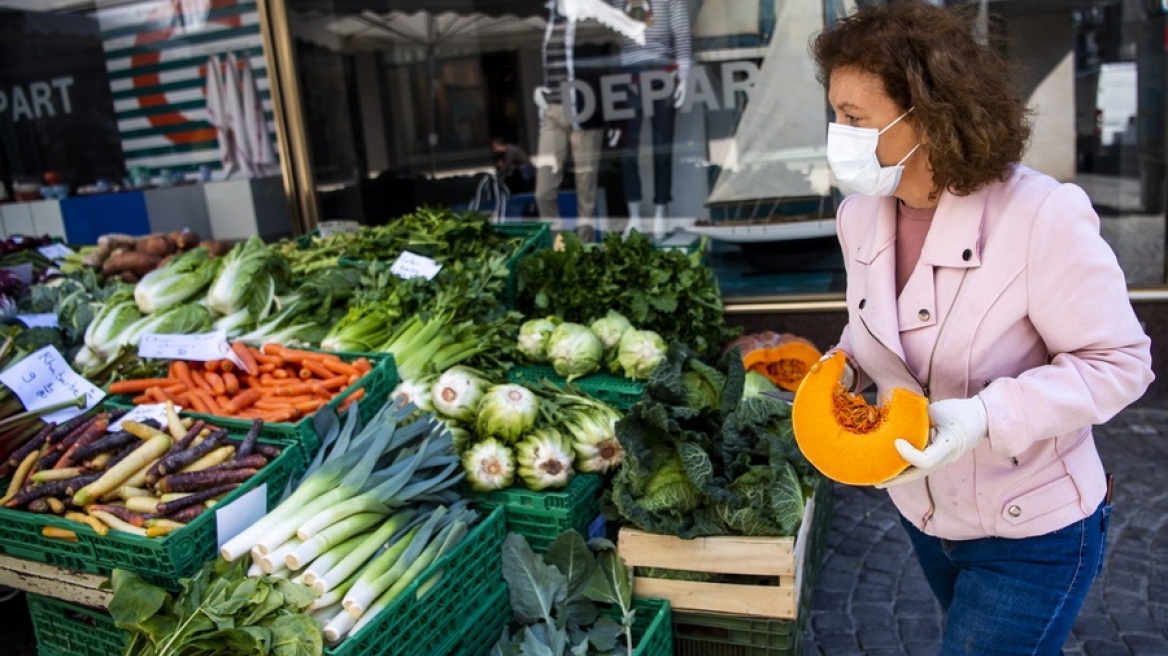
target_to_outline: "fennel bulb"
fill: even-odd
[[[603,343],[587,326],[569,322],[565,322],[557,327],[548,338],[547,355],[557,374],[564,377],[570,382],[574,379],[600,370],[603,353]]]
[[[431,399],[433,408],[446,417],[465,422],[469,422],[475,419],[479,403],[485,394],[489,383],[480,373],[468,367],[458,365],[448,369],[439,376],[431,388]]]
[[[432,412],[434,408],[431,402],[432,393],[433,377],[424,377],[419,379],[409,380],[404,380],[395,387],[390,394],[390,399],[397,400],[403,403],[412,403],[423,412]]]
[[[552,488],[561,488],[567,486],[574,474],[573,464],[575,456],[568,439],[553,427],[533,430],[517,446],[517,459],[520,476],[528,487],[537,491]]]
[[[508,443],[514,443],[534,426],[541,407],[539,398],[525,387],[515,384],[502,384],[491,387],[480,402],[476,418],[476,433],[482,438],[497,437]]]
[[[462,462],[466,477],[475,491],[485,492],[510,487],[513,483],[516,465],[514,450],[494,439],[489,438],[470,447],[462,456]]]
[[[563,429],[572,439],[572,445],[576,458],[574,467],[579,471],[585,472],[606,473],[617,466],[623,458],[624,450],[616,436],[615,426],[620,417],[616,411],[606,408],[594,407],[573,412],[563,424]]]

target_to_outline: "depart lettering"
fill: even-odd
[[[61,76],[49,80],[33,81],[0,88],[0,118],[7,119],[14,123],[24,120],[32,120],[72,113],[71,87],[74,81],[73,76]]]

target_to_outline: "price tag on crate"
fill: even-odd
[[[32,328],[39,327],[58,328],[57,314],[53,313],[39,313],[37,314],[18,314],[15,318],[26,326]]]
[[[194,361],[210,361],[228,359],[242,368],[243,364],[228,343],[225,330],[215,332],[191,335],[177,334],[160,334],[150,333],[142,335],[139,341],[138,356],[144,358],[157,358]]]
[[[391,272],[401,278],[406,279],[421,277],[431,280],[440,272],[442,265],[438,264],[432,259],[407,251],[403,251],[391,266]]]
[[[156,404],[149,404],[137,405],[108,427],[107,432],[116,432],[121,430],[123,423],[129,421],[142,422],[152,419],[157,421],[163,428],[167,428],[168,420],[165,404],[160,403]],[[176,405],[174,408],[176,412],[181,411],[183,407]]]
[[[48,245],[39,247],[37,250],[48,259],[58,262],[64,260],[67,256],[75,254],[73,250],[60,243],[52,243]]]
[[[27,410],[35,410],[71,401],[82,396],[86,397],[84,408],[71,406],[43,416],[43,421],[61,423],[74,417],[97,404],[105,395],[103,391],[75,372],[55,347],[50,345],[33,353],[0,374],[0,381],[14,392]]]
[[[267,483],[265,482],[240,497],[225,507],[215,511],[218,544],[217,549],[246,529],[257,522],[267,514]]]

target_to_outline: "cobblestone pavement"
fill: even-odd
[[[1115,505],[1110,525],[1105,570],[1091,590],[1064,649],[1066,656],[1168,656],[1168,489],[1165,469],[1168,465],[1168,410],[1131,408],[1096,430],[1096,441],[1106,468],[1116,474]],[[823,570],[814,593],[805,653],[837,656],[937,655],[942,628],[941,613],[918,565],[893,505],[882,490],[835,486],[834,513]]]

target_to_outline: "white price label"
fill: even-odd
[[[155,420],[166,430],[168,422],[165,404],[159,403],[157,404],[145,404],[136,406],[108,427],[108,432],[115,432],[121,430],[124,422],[128,421],[143,422],[151,419]],[[179,412],[183,407],[175,405],[175,412]]]
[[[16,394],[26,409],[35,410],[73,400],[81,396],[85,397],[85,408],[69,407],[44,416],[43,421],[61,423],[74,417],[97,404],[106,395],[103,391],[75,372],[54,346],[47,346],[30,355],[0,374],[0,381]]]
[[[331,220],[318,223],[318,231],[322,237],[326,237],[340,233],[345,233],[356,232],[360,229],[360,225],[357,221],[343,220]]]
[[[67,256],[75,254],[73,250],[60,243],[52,243],[48,245],[39,247],[38,251],[47,258],[51,260],[58,261],[64,260]]]
[[[54,313],[41,313],[37,314],[25,314],[17,315],[15,318],[30,328],[40,327],[57,328],[58,324],[57,315]]]
[[[401,278],[406,279],[421,277],[431,280],[440,272],[442,265],[437,264],[433,259],[407,251],[403,251],[391,266],[391,272]]]
[[[240,366],[243,366],[228,343],[225,331],[192,335],[176,334],[159,334],[149,333],[142,336],[139,341],[138,350],[139,357],[189,360],[194,361],[208,361],[228,359]]]
[[[254,489],[241,496],[231,503],[220,509],[217,505],[215,511],[217,534],[218,548],[257,522],[267,514],[267,492],[266,483],[262,483]]]

